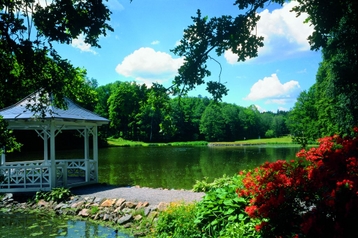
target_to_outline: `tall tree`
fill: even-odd
[[[204,135],[206,140],[209,141],[222,141],[225,137],[225,121],[223,115],[221,111],[221,107],[218,103],[213,102],[207,106],[203,114],[202,115],[200,122],[200,132]]]
[[[53,46],[53,42],[69,44],[73,39],[83,35],[86,43],[99,48],[98,39],[99,35],[105,35],[107,31],[112,29],[107,23],[109,19],[110,12],[101,0],[62,0],[42,1],[28,0],[10,1],[0,0],[0,71],[2,72],[0,76],[0,97],[1,106],[10,104],[15,102],[7,99],[17,100],[23,97],[30,92],[43,88],[45,92],[50,92],[54,94],[61,106],[63,96],[71,94],[71,90],[78,88],[78,80],[74,80],[78,75],[78,69],[74,68],[67,60],[61,58]],[[23,90],[16,90],[21,87]]]
[[[318,118],[316,106],[315,101],[316,103],[316,88],[314,84],[308,91],[301,92],[293,109],[289,115],[289,120],[288,124],[291,132],[293,136],[300,137],[304,137],[312,141],[320,137],[318,125]]]
[[[108,100],[109,106],[109,119],[111,120],[110,125],[116,132],[116,136],[120,136],[126,139],[138,139],[139,134],[139,130],[138,126],[140,118],[138,115],[140,111],[141,104],[147,100],[147,87],[143,84],[144,85],[139,85],[133,82],[123,82],[125,83],[120,83],[110,96]]]

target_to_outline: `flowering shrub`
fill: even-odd
[[[357,235],[355,226],[358,221],[358,138],[344,138],[336,135],[319,139],[319,147],[308,150],[301,150],[297,155],[297,160],[288,161],[278,161],[271,163],[266,163],[252,171],[246,172],[242,187],[237,190],[238,196],[249,198],[251,203],[244,209],[251,218],[259,218],[266,221],[255,227],[266,237],[349,237],[353,234]],[[358,129],[354,128],[356,134]]]

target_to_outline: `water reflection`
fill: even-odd
[[[242,170],[252,169],[267,161],[294,159],[300,147],[260,146],[220,147],[208,147],[204,146],[200,147],[112,147],[99,150],[99,181],[116,185],[138,185],[148,187],[158,187],[180,189],[191,189],[196,180],[202,180],[205,176],[211,181],[226,174],[231,176]]]
[[[47,238],[49,237],[66,238],[80,237],[84,238],[103,237],[131,237],[123,233],[117,232],[112,228],[101,226],[92,222],[68,220],[70,218],[51,216],[44,213],[35,213],[31,214],[19,213],[0,213],[0,238],[19,237],[32,237]]]
[[[212,181],[216,178],[221,177],[225,174],[229,176],[236,174],[240,171],[255,168],[266,161],[287,160],[295,159],[295,154],[299,151],[300,147],[274,146],[276,145],[260,146],[247,146],[213,147],[202,146],[196,147],[116,147],[103,148],[99,150],[99,182],[113,185],[124,186],[129,186],[138,185],[143,187],[185,189],[191,189],[197,180],[201,180],[205,177],[209,177],[208,181]],[[56,158],[61,159],[80,158],[83,154],[83,150],[68,150],[66,151],[56,151]],[[39,158],[43,152],[37,152],[38,155],[30,153],[20,157],[28,159]]]

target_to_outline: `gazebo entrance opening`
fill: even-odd
[[[27,110],[25,106],[30,100],[27,98],[10,107],[0,110],[0,114],[9,124],[9,129],[14,130],[31,130],[36,132],[38,136],[42,138],[43,142],[43,158],[29,161],[16,161],[12,162],[6,161],[6,154],[1,154],[0,171],[0,192],[22,192],[44,190],[50,190],[55,187],[72,187],[90,184],[98,182],[98,126],[108,123],[108,120],[78,106],[68,99],[66,99],[68,109],[64,110],[53,107],[51,114],[40,118]],[[56,158],[56,136],[60,133],[66,130],[78,131],[83,138],[84,142],[84,152],[82,158],[60,159]],[[92,138],[92,147],[90,151],[90,138]],[[33,99],[34,95],[30,95]]]

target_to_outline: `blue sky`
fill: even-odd
[[[213,17],[224,15],[236,15],[240,12],[237,7],[233,5],[233,0],[226,1],[218,0],[135,0],[131,3],[127,0],[109,0],[108,5],[112,12],[110,24],[115,30],[99,39],[100,49],[84,44],[82,36],[74,40],[71,45],[60,45],[56,48],[62,57],[69,59],[74,66],[86,68],[88,78],[95,78],[101,86],[116,81],[135,81],[140,84],[145,82],[149,87],[152,82],[157,82],[169,87],[183,60],[170,52],[178,43],[182,37],[184,29],[193,22],[190,16],[196,16],[197,9],[201,10],[203,16]],[[224,97],[222,101],[246,107],[253,104],[263,111],[289,110],[294,104],[300,92],[307,89],[314,84],[316,72],[321,61],[321,52],[310,51],[307,39],[313,28],[307,24],[303,24],[304,16],[296,18],[294,13],[289,12],[295,2],[293,1],[281,7],[277,5],[269,5],[259,12],[261,19],[256,32],[265,37],[265,46],[259,50],[259,57],[238,63],[235,56],[229,51],[219,57],[212,52],[211,56],[220,62],[222,67],[221,80],[229,90],[228,95]],[[208,65],[213,75],[205,80],[219,80],[220,66],[213,61],[209,61]],[[210,96],[205,90],[205,86],[201,86],[190,92],[190,96]]]

